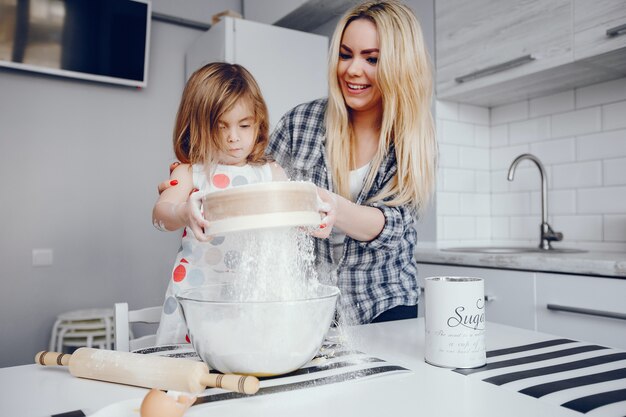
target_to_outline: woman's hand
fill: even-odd
[[[318,210],[323,217],[320,224],[319,228],[313,231],[312,236],[320,238],[328,238],[336,221],[337,209],[337,196],[333,193],[317,186],[318,202]]]
[[[164,181],[158,185],[158,194],[160,195],[165,190],[169,188],[178,184],[178,181],[175,179],[169,179]],[[169,171],[170,175],[171,175],[175,168],[180,165],[180,162],[176,161],[169,165]]]

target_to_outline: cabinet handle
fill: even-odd
[[[537,58],[529,54],[506,62],[489,67],[455,78],[456,83],[461,83],[483,77],[510,69],[533,61]]]
[[[621,35],[626,34],[626,24],[623,24],[609,29],[607,29],[606,34],[607,37],[616,37]]]
[[[497,300],[496,299],[496,297],[492,295],[486,294],[485,294],[484,298],[485,302],[489,302]],[[422,286],[420,286],[418,287],[421,293],[423,293],[425,292],[425,288]]]
[[[604,317],[623,320],[626,320],[626,314],[607,311],[598,310],[567,306],[552,304],[547,304],[547,309],[549,310],[567,312],[575,313],[594,316]]]

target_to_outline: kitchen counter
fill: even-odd
[[[607,252],[593,251],[582,253],[531,253],[497,254],[458,252],[441,251],[442,247],[430,243],[423,243],[417,245],[416,256],[418,263],[428,263],[519,270],[542,272],[552,272],[585,275],[626,278],[626,252]]]
[[[581,416],[579,412],[559,405],[568,398],[557,392],[540,399],[517,392],[522,387],[561,379],[566,376],[545,375],[502,385],[486,382],[481,379],[503,372],[496,369],[465,375],[452,370],[429,365],[424,362],[424,323],[423,318],[351,327],[348,331],[352,346],[366,353],[411,370],[290,391],[208,403],[192,407],[184,416],[252,416],[256,415],[291,416],[345,416],[400,415],[497,417],[504,416]],[[82,409],[87,415],[115,402],[143,397],[148,390],[138,388],[72,377],[65,369],[28,365],[0,369],[0,416],[39,417]],[[557,339],[550,335],[487,322],[487,347],[489,351]],[[608,390],[626,391],[626,379],[600,384],[593,384],[568,390],[570,397],[578,398]],[[577,342],[566,341],[567,345],[547,346],[532,351],[512,352],[488,359],[488,363],[580,346]],[[622,401],[594,409],[586,416],[623,416],[626,412],[626,396]],[[549,359],[529,366],[538,367],[584,360],[599,353],[588,351],[574,355]],[[520,371],[524,366],[516,363],[507,372]],[[602,366],[624,366],[625,360]],[[136,409],[130,414],[139,417]]]

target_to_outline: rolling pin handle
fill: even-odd
[[[71,356],[70,354],[61,353],[55,352],[41,351],[36,354],[35,359],[35,363],[44,366],[68,366]]]
[[[259,381],[256,377],[243,375],[229,374],[207,373],[202,376],[200,382],[202,385],[210,387],[221,388],[232,391],[248,394],[248,395],[255,394],[259,388]]]

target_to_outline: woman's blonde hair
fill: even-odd
[[[424,208],[434,190],[437,160],[437,147],[431,110],[432,90],[432,76],[431,63],[418,21],[410,9],[394,0],[388,1],[373,1],[361,4],[346,13],[337,25],[331,43],[329,59],[329,97],[326,119],[327,147],[335,189],[342,196],[350,198],[349,185],[349,171],[354,168],[355,142],[350,121],[350,112],[345,103],[339,83],[337,72],[341,41],[346,27],[354,20],[367,19],[375,24],[378,34],[380,52],[377,65],[377,81],[381,92],[383,109],[378,149],[372,161],[372,166],[364,184],[367,190],[371,187],[377,172],[391,145],[395,146],[398,170],[393,179],[371,201],[386,200],[385,204],[391,206],[410,204],[417,210]]]
[[[246,162],[253,164],[261,164],[267,162],[265,151],[269,138],[269,119],[267,107],[258,85],[250,72],[240,65],[218,62],[208,64],[194,72],[188,80],[183,92],[176,119],[173,135],[174,149],[177,159],[183,163],[213,165],[220,150],[226,150],[218,129],[218,120],[241,99],[247,100],[252,107],[255,119],[256,141],[252,151]]]

